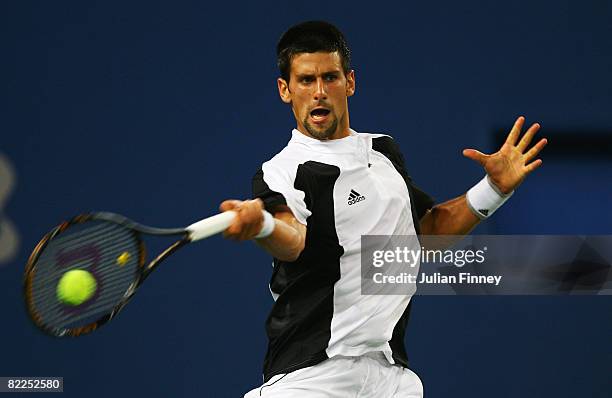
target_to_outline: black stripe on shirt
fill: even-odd
[[[313,161],[309,161],[298,166],[294,187],[305,193],[305,204],[312,214],[307,220],[307,233],[305,247],[297,260],[291,263],[275,260],[275,265],[270,285],[271,290],[279,295],[266,322],[266,329],[269,340],[268,349],[264,363],[264,382],[275,375],[314,365],[328,358],[326,352],[331,335],[331,325],[334,309],[334,285],[340,278],[340,259],[345,250],[340,246],[335,226],[335,220],[333,194],[334,186],[340,174],[340,169],[336,166]]]

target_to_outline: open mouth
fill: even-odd
[[[311,118],[316,122],[320,122],[325,120],[329,114],[330,110],[323,108],[314,108],[310,113]]]

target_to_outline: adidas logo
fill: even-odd
[[[366,199],[365,197],[354,190],[351,189],[348,199],[348,205],[352,205]]]
[[[479,209],[478,212],[479,212],[486,217],[487,215],[488,217],[489,210],[487,209]]]

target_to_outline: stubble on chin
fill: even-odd
[[[337,129],[338,123],[338,119],[335,117],[328,128],[323,130],[317,128],[309,123],[307,117],[303,122],[304,126],[310,135],[315,138],[321,140],[326,140],[333,136]]]

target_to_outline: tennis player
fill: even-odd
[[[542,164],[541,160],[534,160],[546,143],[544,138],[529,149],[530,143],[540,126],[535,123],[520,137],[525,118],[518,117],[500,151],[489,155],[470,149],[464,150],[463,155],[479,163],[487,175],[464,195],[434,206],[433,199],[412,182],[397,144],[389,135],[358,132],[350,128],[347,99],[355,93],[355,73],[350,67],[350,51],[343,35],[337,28],[327,22],[309,21],[292,27],[282,35],[277,47],[280,76],[277,81],[280,99],[291,106],[297,124],[286,147],[262,166],[253,179],[253,200],[226,200],[220,206],[221,211],[236,210],[239,215],[225,233],[228,239],[245,240],[253,239],[275,259],[270,288],[275,301],[266,324],[269,343],[263,369],[263,384],[248,393],[244,397],[288,398],[347,397],[423,397],[423,388],[419,377],[409,369],[404,339],[412,296],[392,295],[360,295],[360,236],[368,235],[466,234],[507,200],[526,176]]]

